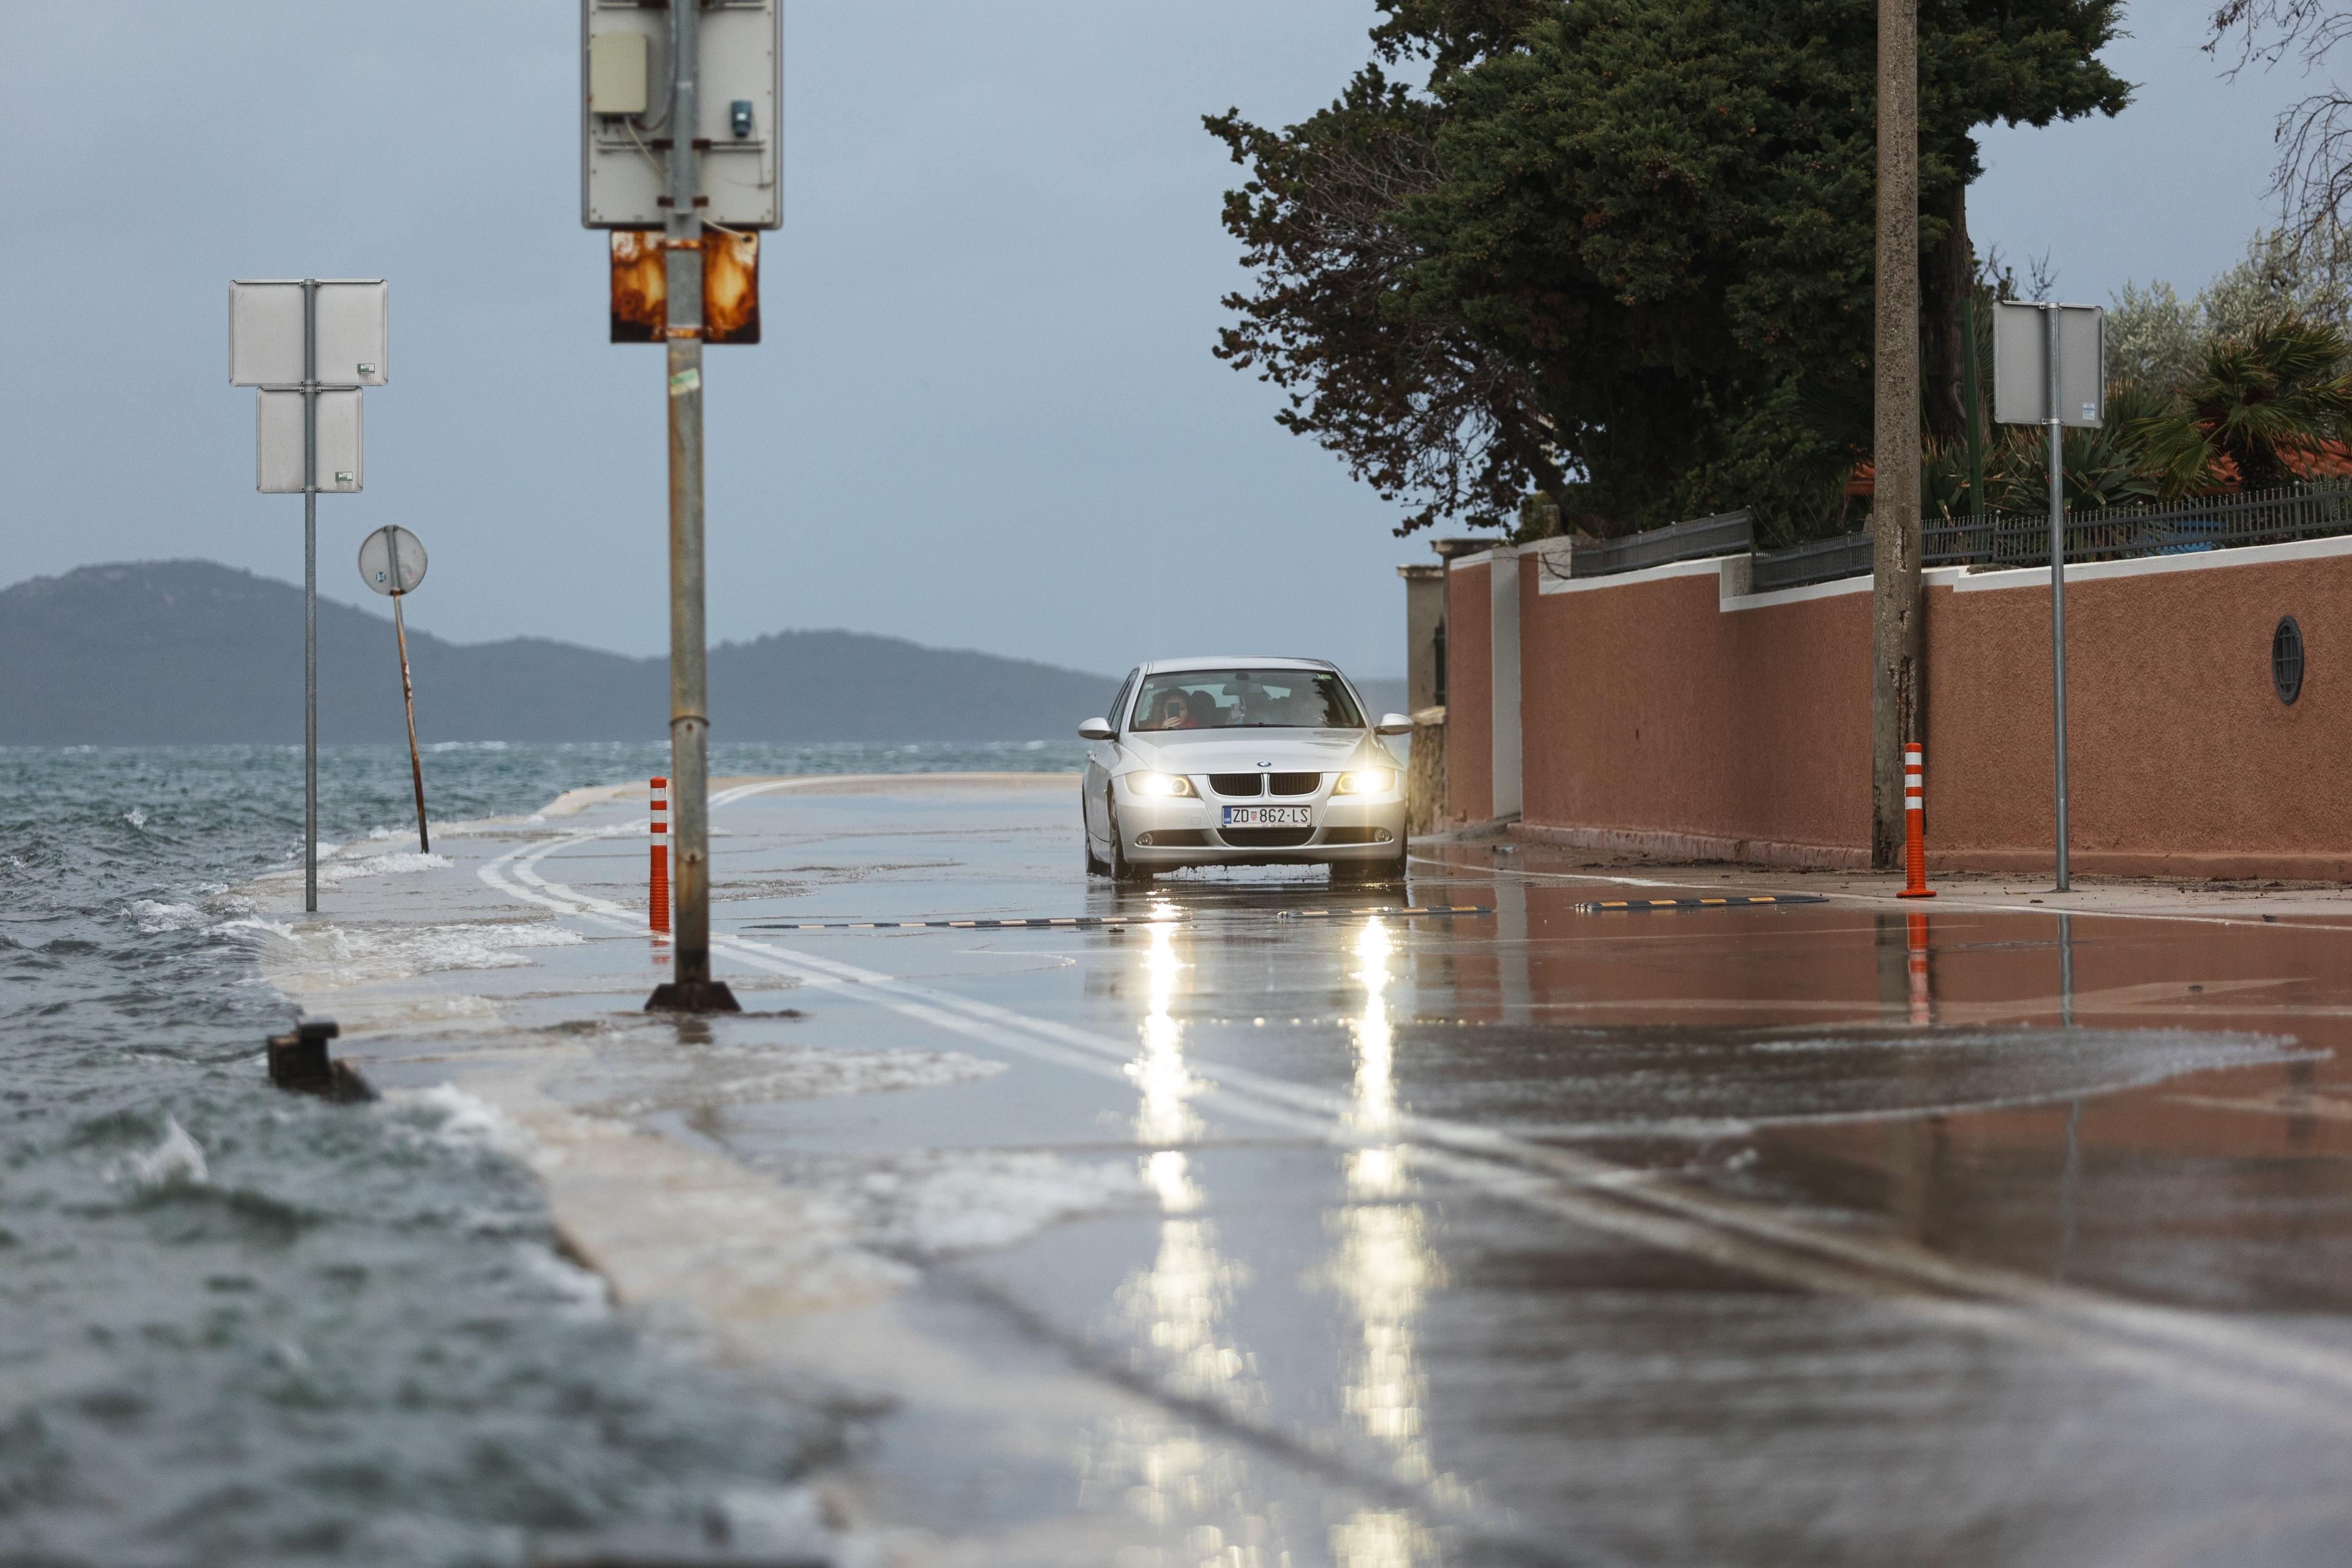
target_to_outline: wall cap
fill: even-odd
[[[1873,576],[1864,574],[1821,583],[1737,595],[1719,595],[1719,610],[1727,613],[1804,602],[1851,594],[1870,592],[1874,584]]]
[[[1545,573],[1539,583],[1538,593],[1545,595],[1577,593],[1616,587],[1633,586],[1689,575],[1719,574],[1724,556],[1714,556],[1664,563],[1633,571],[1587,578],[1566,578]]]
[[[2231,547],[2172,555],[2139,557],[2121,561],[2071,563],[2064,570],[2069,584],[2230,567],[2243,567],[2352,555],[2352,535],[2339,535],[2268,545]],[[1998,591],[2048,586],[2051,575],[2047,565],[1973,573],[1962,568],[1943,568],[1953,574],[1951,587],[1959,592]]]

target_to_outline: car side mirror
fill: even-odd
[[[1383,735],[1403,735],[1411,733],[1413,728],[1412,721],[1402,713],[1390,712],[1381,717],[1376,727],[1377,733]]]
[[[1089,741],[1107,741],[1114,739],[1116,733],[1107,719],[1099,717],[1087,719],[1081,723],[1077,731],[1081,738]]]

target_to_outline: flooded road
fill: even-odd
[[[463,983],[501,1018],[571,1052],[548,1098],[775,1183],[878,1272],[786,1311],[748,1311],[732,1352],[852,1413],[841,1472],[859,1511],[906,1562],[1168,1563],[2312,1563],[2339,1562],[2352,1513],[2339,1479],[2352,1451],[2352,1085],[2347,920],[2195,921],[1863,901],[1617,914],[1578,908],[1623,889],[1540,849],[1439,848],[1416,860],[1409,896],[1335,895],[1318,873],[1185,874],[1129,893],[1082,876],[1074,787],[1062,779],[743,784],[715,797],[718,966],[750,1010],[740,1019],[649,1021],[634,1014],[663,956],[642,929],[642,802],[593,802],[570,821],[474,843],[362,921],[446,920],[462,892],[478,920],[551,919],[586,940]],[[342,1013],[379,1082],[424,1087],[516,1058],[422,1023],[425,994],[303,975],[298,951],[276,976],[319,1013]],[[627,1300],[739,1262],[629,1269],[635,1238],[564,1210],[556,1215]],[[776,930],[806,923],[1059,918],[1101,921],[1076,929]]]

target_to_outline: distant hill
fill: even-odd
[[[301,740],[302,605],[300,586],[205,561],[96,565],[0,589],[0,744],[289,743]],[[1118,678],[845,631],[783,632],[710,650],[710,698],[717,738],[732,741],[949,741],[1061,738],[1108,704]],[[667,659],[639,658],[537,637],[459,645],[410,627],[421,741],[660,741],[667,736]],[[404,733],[391,619],[320,598],[319,611],[320,739],[326,743],[396,742]],[[1402,681],[1366,682],[1365,698],[1377,708],[1402,707]]]
[[[0,589],[0,744],[292,742],[301,740],[302,597],[299,586],[205,561],[92,566]],[[719,738],[739,741],[954,741],[1057,738],[1105,706],[1118,680],[1038,663],[841,631],[788,632],[710,650],[710,697]],[[455,644],[411,626],[408,638],[423,741],[662,741],[669,732],[667,659],[635,658],[541,638]],[[320,598],[318,606],[320,734],[326,743],[398,742],[404,734],[391,619]]]

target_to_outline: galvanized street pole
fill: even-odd
[[[666,261],[672,716],[676,909],[673,982],[656,988],[647,1008],[688,1012],[739,1010],[730,991],[710,974],[705,608],[702,375],[704,313],[701,218],[695,204],[699,185],[695,132],[698,120],[699,5],[674,3],[668,6],[671,79]]]
[[[1918,379],[1917,0],[1879,0],[1875,301],[1873,540],[1872,823],[1871,865],[1880,869],[1898,865],[1905,839],[1904,743],[1921,740],[1925,650],[1921,562],[1920,403]]]
[[[304,503],[304,912],[318,912],[318,787],[317,500],[320,492],[356,493],[362,487],[361,392],[365,385],[385,385],[389,299],[383,279],[231,279],[229,286],[229,384],[256,388],[256,489],[264,494],[302,493]]]
[[[317,847],[318,843],[316,571],[317,541],[316,523],[318,434],[317,429],[318,372],[317,362],[317,279],[306,279],[302,282],[304,311],[303,375],[305,460],[304,472],[305,532],[305,912],[318,911]]]
[[[1995,415],[2001,424],[2043,426],[2048,442],[2049,558],[2051,570],[2055,890],[2070,891],[2064,605],[2064,497],[2063,432],[2065,426],[2101,428],[2105,400],[2104,313],[2095,307],[2002,300],[1995,307]]]
[[[2068,838],[2067,737],[2063,566],[2064,563],[2063,449],[2061,377],[2060,307],[2053,302],[2041,306],[2044,315],[2047,365],[2048,503],[2049,507],[2053,679],[2055,837],[2055,891],[2070,891]]]

